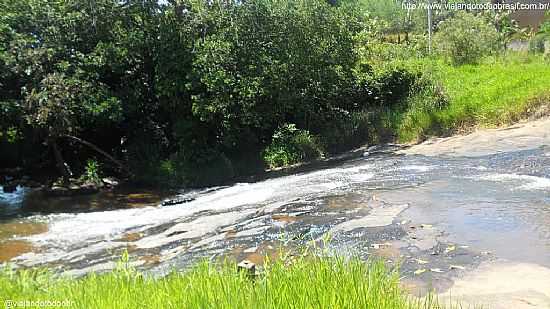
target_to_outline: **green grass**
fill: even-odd
[[[512,123],[528,116],[540,105],[550,104],[550,64],[544,61],[541,56],[512,54],[505,57],[491,58],[480,64],[476,65],[450,66],[436,60],[431,61],[425,60],[421,63],[423,70],[428,71],[436,83],[440,85],[448,100],[448,105],[441,109],[435,109],[423,108],[425,104],[420,104],[415,101],[423,101],[422,97],[411,98],[410,107],[407,111],[394,112],[389,116],[389,121],[396,131],[400,141],[411,141],[418,140],[431,135],[447,135],[459,131],[466,131],[478,127],[493,127]]]
[[[185,273],[175,272],[163,278],[153,279],[127,267],[121,267],[116,271],[102,275],[92,274],[79,279],[57,278],[47,271],[27,270],[14,272],[7,270],[0,272],[0,301],[11,300],[65,300],[74,301],[74,308],[286,308],[437,308],[432,300],[412,301],[398,286],[398,273],[387,269],[381,262],[366,263],[356,259],[308,257],[295,259],[289,267],[288,261],[268,263],[264,271],[253,280],[242,271],[238,271],[234,263],[225,263],[216,266],[204,261]]]

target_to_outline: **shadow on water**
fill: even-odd
[[[46,195],[38,189],[18,187],[14,193],[3,193],[1,186],[0,188],[0,222],[6,222],[14,219],[40,215],[45,215],[59,213],[80,213],[144,207],[157,205],[165,198],[173,194],[173,192],[166,192],[150,190],[138,190],[130,188],[120,188],[110,191],[104,191],[96,194],[64,197],[51,197]]]

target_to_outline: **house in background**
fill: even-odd
[[[542,23],[545,17],[545,12],[547,11],[541,10],[523,10],[512,13],[512,18],[516,20],[523,29],[528,27],[536,31],[541,23]],[[503,2],[510,3],[531,3],[536,4],[540,3],[545,4],[549,4],[550,0],[506,0]]]

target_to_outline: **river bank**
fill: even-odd
[[[299,247],[308,242],[330,236],[332,240],[328,249],[332,252],[364,259],[380,257],[389,265],[400,265],[401,285],[410,293],[421,296],[430,290],[444,298],[449,292],[469,303],[485,303],[498,308],[510,308],[507,304],[537,304],[544,309],[549,299],[545,286],[539,284],[550,265],[549,195],[550,179],[549,118],[500,129],[480,130],[473,134],[440,139],[408,148],[382,147],[368,154],[356,152],[355,157],[320,168],[253,182],[190,192],[181,192],[176,198],[194,197],[187,203],[173,206],[147,205],[141,208],[25,216],[9,223],[15,225],[41,221],[48,228],[38,229],[31,235],[18,235],[9,238],[32,246],[9,260],[19,267],[47,267],[70,276],[78,276],[115,269],[120,256],[127,250],[130,255],[130,265],[153,276],[161,276],[175,269],[186,269],[202,258],[230,257],[237,261],[249,260],[261,265],[264,256],[271,256],[283,246]],[[490,289],[465,290],[469,282],[489,282],[488,287],[514,281],[512,271],[526,279],[521,285],[509,286],[498,293]],[[502,276],[493,275],[499,268]]]

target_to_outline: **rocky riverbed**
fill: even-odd
[[[435,291],[444,302],[455,301],[495,308],[550,308],[550,135],[550,120],[540,120],[497,130],[481,130],[470,135],[432,140],[414,147],[384,146],[370,148],[363,157],[335,163],[316,170],[249,183],[239,183],[231,186],[184,192],[169,198],[186,201],[180,204],[161,203],[165,197],[151,194],[154,198],[129,206],[124,202],[129,193],[100,197],[42,199],[31,189],[20,188],[0,197],[0,259],[18,267],[46,266],[77,276],[92,271],[105,271],[114,268],[122,252],[128,251],[135,266],[157,275],[189,266],[200,258],[229,257],[238,260],[248,259],[260,265],[266,255],[275,259],[281,248],[295,248],[314,243],[333,253],[383,258],[389,265],[399,265],[403,284],[412,294],[422,296],[428,291]],[[36,212],[36,203],[57,204],[63,201],[66,211]]]

